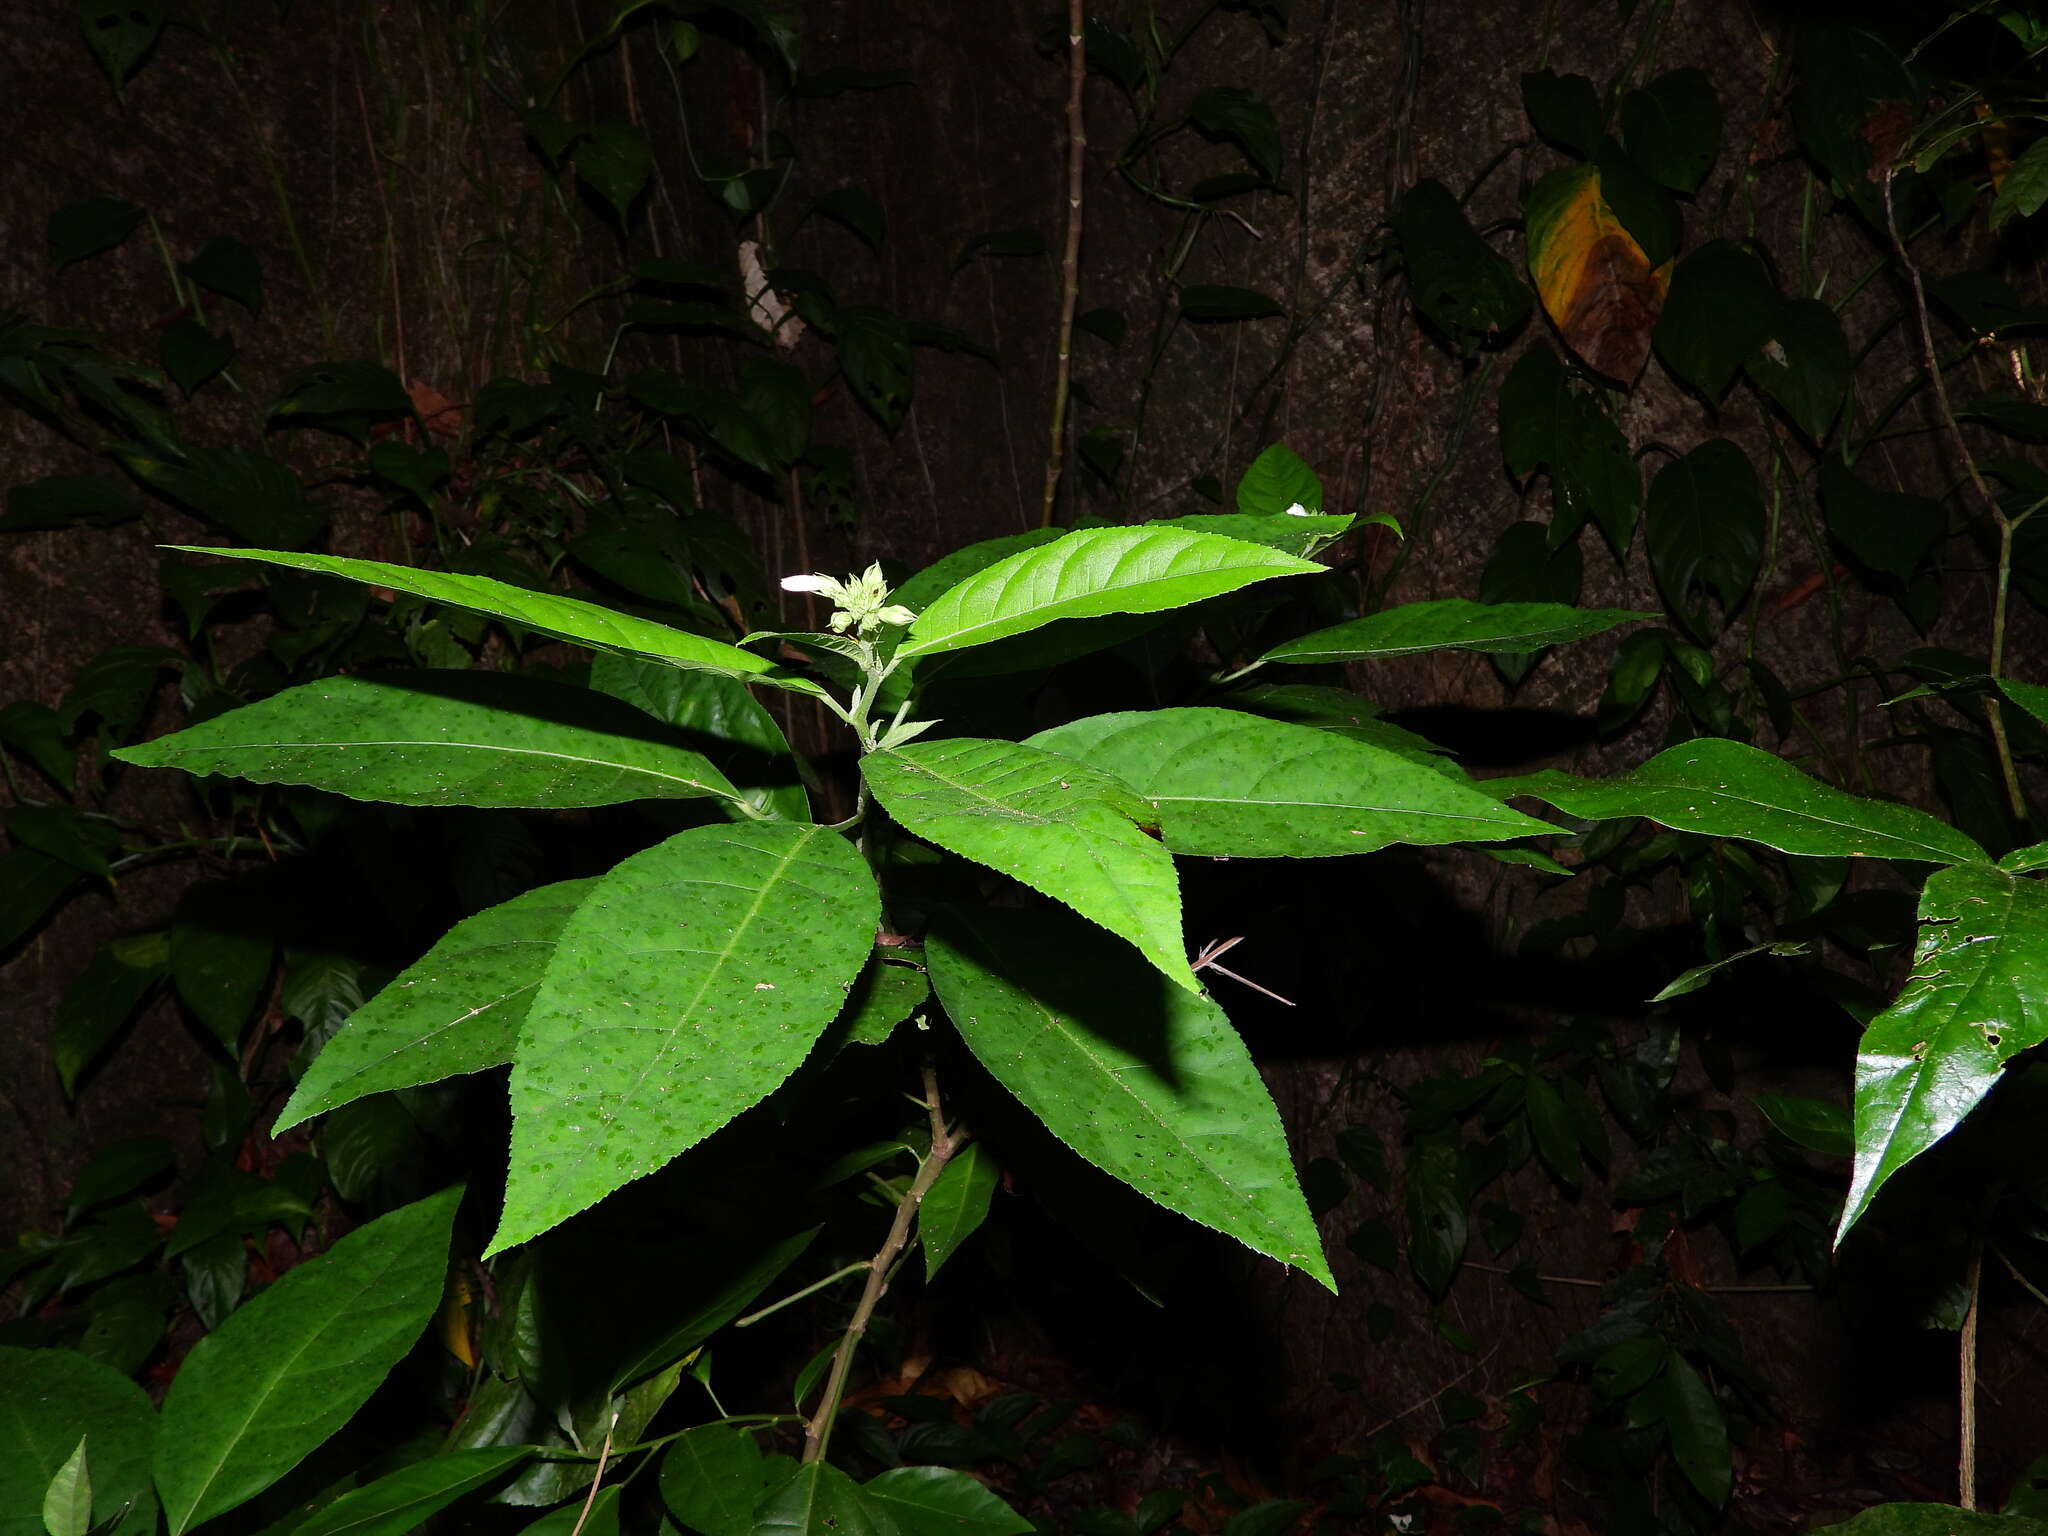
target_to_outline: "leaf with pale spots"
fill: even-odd
[[[630,1181],[656,1170],[765,1097],[789,1076],[838,1012],[872,948],[880,907],[873,879],[855,849],[840,835],[815,825],[774,823],[692,828],[634,856],[599,878],[562,929],[520,1033],[510,1087],[514,1121],[505,1212],[489,1253],[539,1235]]]
[[[1900,1168],[1950,1134],[1994,1087],[2006,1062],[2048,1039],[2048,887],[2036,880],[1982,867],[1963,866],[1937,871],[1927,882],[1919,902],[1921,932],[1911,974],[1895,1003],[1871,1022],[1858,1050],[1853,1125],[1855,1169],[1837,1240],[1865,1213],[1873,1196]]]
[[[1085,1159],[1160,1204],[1309,1274],[1335,1291],[1313,1219],[1299,1186],[1281,1120],[1241,1039],[1215,1001],[1171,986],[1098,931],[1054,909],[957,915],[930,936],[927,952],[934,987],[950,1018],[982,1064],[1059,1138]]]
[[[564,924],[596,881],[584,878],[540,887],[463,920],[351,1017],[308,1067],[278,1122],[275,1133],[371,1093],[416,1086],[509,1063],[520,1028]]]
[[[863,759],[862,772],[874,797],[907,831],[1032,886],[1129,941],[1184,988],[1201,989],[1185,957],[1179,885],[1171,855],[1153,834],[1154,808],[1110,773],[1023,743],[960,738],[875,752]]]

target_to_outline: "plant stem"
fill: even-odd
[[[1965,1510],[1976,1510],[1976,1367],[1980,1310],[1981,1248],[1971,1259],[1967,1276],[1968,1306],[1961,1329],[1959,1344],[1959,1424],[1958,1503]]]
[[[928,1062],[923,1069],[924,1101],[933,1126],[932,1148],[898,1204],[887,1238],[871,1262],[868,1280],[832,1362],[818,1408],[807,1424],[802,1461],[807,1463],[823,1459],[859,1343],[888,1287],[895,1264],[908,1245],[920,1203],[954,1155],[972,1138],[962,1127],[946,1128],[935,1069]]]
[[[1041,527],[1052,526],[1057,487],[1062,474],[1064,441],[1070,390],[1072,341],[1078,294],[1079,258],[1083,219],[1084,166],[1086,143],[1084,92],[1086,68],[1084,0],[1068,0],[1069,63],[1067,189],[1067,222],[1062,264],[1061,312],[1057,340],[1056,375],[1041,512]]]
[[[1893,206],[1894,169],[1888,171],[1881,185],[1886,228],[1894,253],[1907,276],[1919,338],[1921,363],[1928,375],[1941,426],[1945,429],[1974,489],[1998,532],[1999,546],[1990,643],[1990,669],[1994,678],[2000,675],[2003,656],[2014,525],[1987,484],[1960,430],[1935,353],[1923,283],[1897,227]],[[1986,717],[2012,815],[2022,827],[2028,822],[2028,811],[2005,726],[2001,698],[1994,693],[1986,698]],[[1973,1409],[1966,1406],[1966,1425],[1973,1425]],[[1974,1459],[1974,1446],[1966,1444],[1966,1455]]]

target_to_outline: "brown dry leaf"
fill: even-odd
[[[1589,164],[1546,175],[1530,196],[1526,228],[1530,270],[1544,307],[1567,345],[1595,371],[1624,384],[1632,384],[1644,368],[1651,345],[1651,332],[1661,309],[1669,273],[1653,270],[1640,246],[1624,227],[1601,195],[1600,172]]]
[[[1895,98],[1878,103],[1872,114],[1857,129],[1857,135],[1869,148],[1871,161],[1865,176],[1873,183],[1881,183],[1892,171],[1915,125],[1915,114],[1910,103]]]
[[[457,404],[428,384],[415,380],[406,387],[413,406],[423,425],[430,434],[453,438],[461,437],[462,431],[462,410]]]

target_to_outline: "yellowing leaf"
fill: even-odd
[[[1600,170],[1590,164],[1550,172],[1531,191],[1525,216],[1529,264],[1543,306],[1567,344],[1587,364],[1607,377],[1631,384],[1640,373],[1649,353],[1651,330],[1661,310],[1669,269],[1655,269],[1602,195]]]

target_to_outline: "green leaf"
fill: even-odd
[[[36,928],[82,878],[73,866],[31,848],[14,848],[0,854],[0,955]]]
[[[803,1464],[789,1479],[762,1502],[754,1516],[750,1536],[900,1536],[890,1516],[865,1498],[859,1486],[845,1472],[823,1460]]]
[[[76,1452],[82,1439],[89,1440],[94,1524],[111,1521],[133,1504],[122,1530],[145,1533],[153,1526],[155,1506],[148,1472],[152,1442],[157,1434],[157,1414],[142,1389],[113,1368],[71,1350],[0,1347],[0,1532],[7,1536],[44,1536],[43,1507],[53,1481]]]
[[[412,409],[410,396],[396,376],[379,364],[367,362],[325,362],[301,369],[288,377],[268,412],[269,419],[329,426],[361,439],[371,421],[409,415]]]
[[[1250,90],[1214,86],[1200,92],[1189,106],[1188,120],[1207,137],[1234,142],[1264,179],[1277,181],[1284,153],[1272,107]]]
[[[292,1536],[404,1536],[465,1494],[483,1486],[531,1454],[531,1447],[514,1445],[444,1452],[400,1468],[346,1493],[292,1528]]]
[[[1621,139],[1630,157],[1654,182],[1687,196],[1696,192],[1712,167],[1720,147],[1723,123],[1720,105],[1708,77],[1696,68],[1669,71],[1623,97],[1620,108]]]
[[[752,1536],[755,1510],[768,1493],[785,1485],[795,1473],[795,1463],[786,1455],[763,1456],[753,1435],[737,1426],[714,1423],[688,1430],[678,1437],[663,1457],[659,1477],[661,1497],[673,1518],[704,1536]]]
[[[92,1492],[87,1455],[89,1433],[82,1435],[72,1455],[52,1478],[45,1494],[42,1507],[42,1523],[49,1536],[86,1536],[92,1525]]]
[[[879,1045],[891,1037],[897,1026],[917,1012],[931,996],[928,978],[920,965],[892,962],[888,951],[878,949],[873,960],[863,971],[850,996],[847,1008],[836,1023],[833,1037],[843,1044]]]
[[[1594,82],[1580,74],[1559,75],[1550,69],[1521,75],[1520,79],[1521,98],[1527,115],[1537,135],[1583,160],[1591,160],[1605,135],[1605,117]]]
[[[424,509],[433,507],[435,488],[448,478],[451,472],[451,462],[446,452],[436,447],[421,449],[394,438],[374,445],[368,457],[369,468],[376,477],[416,499]]]
[[[932,598],[919,614],[898,654],[901,659],[987,644],[1061,620],[1181,608],[1270,577],[1321,572],[1323,566],[1236,539],[1178,529],[1143,525],[1077,531],[995,561]]]
[[[1010,229],[984,232],[967,241],[954,258],[952,270],[958,272],[981,255],[1008,257],[1036,257],[1048,254],[1045,241],[1038,232],[1028,229]]]
[[[1446,1294],[1464,1260],[1469,1234],[1467,1211],[1469,1195],[1458,1145],[1443,1135],[1430,1135],[1414,1143],[1404,1169],[1405,1203],[1409,1234],[1409,1263],[1419,1283],[1433,1299],[1440,1300]]]
[[[1180,311],[1183,318],[1197,322],[1232,322],[1280,316],[1286,313],[1284,306],[1266,294],[1247,288],[1224,285],[1187,285],[1180,290]]]
[[[1243,1043],[1213,999],[1165,985],[1104,936],[1055,911],[1003,910],[962,919],[959,929],[933,932],[928,949],[934,986],[951,1019],[982,1064],[1059,1138],[1088,1161],[1145,1196],[1335,1288],[1290,1158],[1284,1128]]]
[[[1993,200],[1989,214],[1990,227],[1995,231],[2013,217],[2032,217],[2048,200],[2048,140],[2038,140],[2007,167]]]
[[[880,908],[872,876],[851,843],[825,828],[780,823],[695,827],[631,857],[600,878],[564,926],[521,1030],[510,1088],[514,1120],[506,1211],[488,1252],[494,1253],[546,1230],[635,1178],[653,1172],[780,1086],[838,1012],[872,945]]]
[[[1517,778],[1489,780],[1486,788],[1504,798],[1532,795],[1572,815],[1597,820],[1639,815],[1676,830],[1708,836],[1744,838],[1797,855],[1889,858],[1948,864],[1988,864],[1988,857],[1970,839],[1925,813],[1912,808],[1855,796],[1815,780],[1770,754],[1736,741],[1707,737],[1665,750],[1634,771],[1604,780],[1589,780],[1550,770]]]
[[[78,11],[84,39],[117,93],[154,48],[166,22],[169,7],[165,0],[79,0]]]
[[[295,1267],[199,1341],[184,1361],[166,1397],[154,1455],[155,1480],[172,1536],[246,1502],[302,1461],[354,1414],[416,1341],[441,1301],[451,1227],[461,1195],[459,1186],[393,1212],[345,1236],[330,1249]]]
[[[1853,472],[1830,460],[1822,465],[1818,488],[1829,534],[1849,558],[1896,596],[1902,596],[1913,579],[1937,556],[1947,535],[1947,518],[1941,503],[1930,498],[1872,487]]]
[[[130,1194],[173,1171],[177,1162],[170,1143],[161,1137],[149,1136],[114,1141],[103,1148],[73,1182],[66,1204],[66,1221],[70,1221],[91,1207]]]
[[[118,247],[130,237],[146,216],[143,209],[120,198],[96,197],[53,210],[48,219],[47,236],[51,260],[59,269]]]
[[[1278,646],[1259,659],[1262,663],[1315,664],[1408,655],[1449,648],[1495,653],[1524,653],[1588,638],[1627,623],[1657,618],[1657,614],[1619,609],[1584,609],[1557,603],[1477,603],[1459,598],[1406,604],[1307,635]]]
[[[227,367],[237,352],[232,340],[209,329],[188,315],[182,315],[162,331],[159,340],[159,353],[166,373],[187,396],[191,395]]]
[[[923,1245],[927,1280],[933,1279],[947,1259],[980,1227],[987,1215],[1001,1169],[982,1143],[972,1143],[949,1163],[925,1195],[918,1211],[918,1235]]]
[[[1725,1419],[1713,1392],[1695,1367],[1674,1350],[1661,1377],[1632,1406],[1632,1413],[1646,1414],[1663,1423],[1670,1438],[1673,1458],[1694,1488],[1716,1509],[1726,1506],[1731,1490],[1731,1459]]]
[[[820,696],[824,690],[802,678],[778,676],[772,663],[739,648],[577,599],[523,588],[486,577],[428,571],[374,561],[278,551],[173,546],[185,552],[251,559],[289,568],[334,575],[482,613],[597,650],[650,657],[674,666],[763,682]]]
[[[1651,481],[1644,521],[1646,543],[1652,568],[1669,609],[1701,643],[1711,644],[1727,621],[1732,620],[1761,567],[1767,519],[1762,490],[1747,454],[1725,438],[1710,438],[1681,458],[1666,463]],[[1722,605],[1723,625],[1709,624],[1695,598],[1701,588],[1712,593]]]
[[[231,1056],[236,1050],[243,1029],[262,997],[271,971],[275,945],[265,894],[252,881],[214,881],[190,887],[180,902],[170,931],[169,976],[180,998]]]
[[[209,449],[187,448],[182,464],[129,451],[122,454],[123,463],[142,481],[237,538],[299,545],[309,541],[326,525],[328,512],[308,499],[297,474],[276,458],[236,447]]]
[[[1853,1157],[1855,1148],[1852,1116],[1846,1107],[1829,1101],[1778,1095],[1759,1094],[1752,1099],[1758,1110],[1781,1134],[1806,1149],[1831,1156]]]
[[[1430,178],[1404,193],[1393,211],[1392,223],[1410,280],[1411,297],[1422,316],[1457,343],[1516,330],[1528,316],[1532,297],[1511,262],[1487,245],[1472,228],[1462,206],[1440,182]]]
[[[1855,1163],[1837,1241],[1861,1218],[1879,1189],[1901,1168],[1952,1132],[1994,1086],[2006,1061],[2048,1038],[2048,886],[1989,868],[1959,867],[1935,872],[1922,891],[1917,914],[1922,926],[1911,973],[1899,996],[1866,1030],[1857,1057],[1854,1121]]]
[[[868,193],[857,187],[849,186],[828,191],[814,199],[805,215],[818,214],[840,223],[856,235],[872,250],[879,251],[886,235],[886,218],[881,208]]]
[[[1030,885],[1129,941],[1175,982],[1193,992],[1201,989],[1185,957],[1179,885],[1170,853],[1145,830],[1156,815],[1150,805],[1111,775],[1039,748],[1007,742],[957,738],[869,753],[860,769],[876,799],[907,831]]]
[[[888,1469],[865,1484],[862,1491],[870,1505],[884,1509],[904,1536],[1022,1536],[1037,1529],[979,1481],[962,1471],[940,1466],[904,1466]]]
[[[910,338],[904,320],[889,311],[870,306],[854,306],[839,310],[834,320],[840,367],[856,397],[890,431],[899,425],[910,402],[913,385],[913,367]]]
[[[81,873],[107,879],[112,875],[110,856],[122,848],[119,831],[105,821],[92,819],[68,806],[54,805],[18,805],[5,812],[4,821],[8,835],[16,845],[37,850],[64,862]]]
[[[1556,829],[1508,808],[1489,794],[1378,746],[1314,728],[1225,709],[1181,708],[1095,716],[1038,734],[1028,744],[1086,764],[1135,789],[1158,817],[1165,846],[1174,853],[1228,857],[1314,857],[1370,852],[1393,843],[1433,844],[1497,840],[1550,833]]]
[[[1750,377],[1816,443],[1827,437],[1846,396],[1854,367],[1845,333],[1834,309],[1822,301],[1802,298],[1782,301],[1777,308],[1766,338],[1744,365]]]
[[[1241,513],[1269,517],[1292,513],[1298,508],[1310,514],[1320,514],[1324,508],[1324,489],[1315,471],[1282,443],[1274,443],[1261,452],[1246,469],[1236,488],[1236,508]]]
[[[6,514],[0,517],[0,531],[13,532],[58,530],[75,527],[108,528],[134,520],[140,513],[133,491],[123,482],[107,476],[83,475],[75,476],[51,476],[10,487],[6,496]]]
[[[589,685],[695,737],[697,746],[755,808],[794,821],[811,820],[808,797],[800,780],[800,767],[780,726],[742,681],[712,673],[683,670],[641,658],[601,653],[592,662]]]
[[[1149,522],[1148,527],[1171,527],[1234,538],[1305,559],[1349,530],[1355,520],[1351,516],[1299,513],[1280,515],[1220,512],[1191,514]]]
[[[105,945],[96,950],[91,961],[67,986],[60,1001],[50,1048],[54,1067],[67,1097],[75,1096],[80,1079],[121,1030],[166,970],[163,962],[138,965],[125,958],[119,946]]]
[[[202,287],[239,304],[252,315],[260,313],[264,304],[263,281],[260,262],[254,251],[244,242],[226,237],[215,237],[209,241],[192,260],[179,264],[183,274]]]
[[[1498,399],[1500,444],[1510,472],[1520,478],[1547,467],[1554,488],[1550,544],[1563,545],[1591,516],[1618,552],[1627,550],[1642,499],[1641,473],[1619,428],[1592,397],[1573,387],[1558,356],[1546,346],[1526,350],[1503,382]]]
[[[1656,348],[1674,375],[1717,405],[1740,369],[1770,341],[1782,307],[1778,291],[1762,261],[1731,241],[1715,240],[1694,249],[1677,264],[1664,306],[1652,334]]]
[[[683,747],[652,719],[599,693],[514,674],[467,671],[384,672],[326,678],[114,754],[132,764],[314,787],[362,801],[511,808],[565,808],[712,796],[738,801],[739,793],[702,755]]]
[[[623,225],[636,198],[649,182],[654,162],[646,139],[637,127],[625,121],[608,121],[593,125],[570,152],[570,160],[582,182],[608,203]]]
[[[692,1272],[686,1288],[679,1294],[671,1287],[662,1297],[664,1323],[653,1343],[645,1346],[612,1371],[609,1387],[613,1392],[677,1363],[734,1319],[806,1251],[820,1229],[813,1227],[774,1241],[757,1255],[743,1249],[740,1259],[721,1259]]]
[[[509,1063],[518,1035],[565,923],[598,882],[583,878],[543,886],[460,921],[421,958],[364,1005],[324,1047],[299,1082],[275,1127],[273,1135],[369,1094],[428,1083]]]

